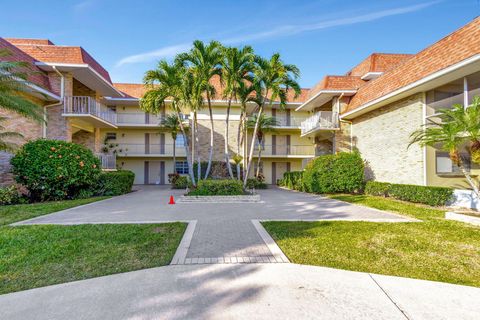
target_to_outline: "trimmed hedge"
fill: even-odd
[[[339,153],[335,155],[327,155],[318,157],[310,162],[307,166],[303,174],[302,185],[305,191],[313,193],[350,193],[362,190],[364,186],[364,163],[358,151],[351,153]]]
[[[135,175],[132,171],[126,170],[117,170],[119,171],[102,172],[98,180],[98,190],[97,194],[105,196],[113,196],[125,194],[131,192],[134,181]]]
[[[303,191],[303,171],[292,171],[290,172],[285,172],[283,176],[283,177],[282,181],[281,179],[279,185],[290,189],[296,190]]]
[[[267,189],[268,187],[266,183],[255,178],[248,178],[247,181],[246,188],[249,189]]]
[[[190,191],[188,195],[206,196],[215,195],[242,195],[244,194],[242,182],[238,180],[228,179],[224,179],[222,180],[203,180],[199,181],[196,188]]]
[[[20,184],[26,187],[29,192],[29,197],[34,201],[61,200],[82,197],[95,187],[101,172],[99,159],[87,148],[81,145],[64,141],[40,139],[26,143],[11,160],[15,180]]]
[[[421,186],[417,185],[397,184],[393,184],[381,182],[368,181],[365,188],[365,193],[369,195],[391,197],[400,200],[424,204],[432,206],[442,206],[447,204],[453,197],[453,189],[443,187]]]

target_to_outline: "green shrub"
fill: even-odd
[[[189,194],[190,195],[206,196],[213,195],[240,195],[244,194],[242,182],[238,180],[229,179],[219,180],[215,180],[202,180],[197,183],[197,188],[192,190]]]
[[[40,139],[26,143],[11,160],[16,181],[26,187],[32,200],[37,201],[58,200],[78,197],[82,190],[88,190],[95,186],[101,172],[99,159],[87,148],[81,145],[64,141]]]
[[[266,183],[255,178],[248,178],[247,181],[246,188],[249,189],[267,189],[268,187]]]
[[[126,170],[119,170],[117,171],[102,172],[98,180],[98,189],[97,194],[104,196],[113,196],[125,194],[131,192],[135,177],[135,175],[132,171]],[[88,193],[83,194],[87,197],[89,197]]]
[[[1,187],[0,188],[0,205],[7,205],[23,203],[27,202],[25,198],[23,196],[18,190],[16,186],[12,185],[13,186]]]
[[[287,188],[295,190],[303,191],[303,171],[292,171],[290,172],[285,172],[283,176],[283,179],[281,179],[279,185],[280,185]]]
[[[368,181],[366,184],[364,192],[369,195],[386,197],[388,196],[388,192],[391,186],[391,184],[389,183],[372,181]]]
[[[386,196],[405,201],[426,204],[432,206],[440,206],[445,205],[453,198],[453,189],[443,187],[421,186],[417,185],[397,184],[370,181],[366,183],[365,192],[366,194],[378,196]]]
[[[351,153],[341,153],[334,155],[327,155],[318,157],[310,162],[307,166],[303,174],[302,183],[302,187],[305,191],[315,193],[340,193],[338,192],[351,193],[357,191],[362,190],[364,185],[364,163],[358,152]]]
[[[190,181],[188,176],[179,176],[175,181],[172,186],[173,189],[185,189],[190,186]]]

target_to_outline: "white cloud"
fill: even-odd
[[[326,29],[341,26],[346,26],[366,22],[374,21],[386,17],[405,14],[415,12],[424,9],[440,2],[440,0],[420,4],[391,9],[384,10],[361,15],[337,19],[320,21],[313,23],[307,24],[285,25],[279,26],[267,31],[256,33],[243,35],[243,36],[221,39],[221,42],[227,44],[237,44],[251,41],[267,39],[277,37],[284,37],[311,31]],[[165,47],[152,51],[129,56],[123,58],[116,63],[117,67],[128,64],[152,61],[156,59],[166,58],[170,58],[174,56],[178,53],[187,50],[191,47],[191,43],[184,43]]]
[[[74,12],[76,13],[80,13],[86,11],[86,10],[91,8],[94,4],[94,1],[90,0],[86,0],[81,2],[80,2],[74,5],[73,8]]]

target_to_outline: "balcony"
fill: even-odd
[[[137,126],[144,127],[156,127],[160,124],[164,117],[160,115],[153,115],[148,113],[140,112],[135,113],[117,113],[117,122],[118,126],[127,127],[133,127]]]
[[[301,127],[301,123],[306,120],[306,118],[292,117],[274,117],[278,124],[275,128],[283,128],[298,129]]]
[[[301,123],[301,135],[304,136],[323,130],[334,130],[339,129],[339,123],[338,114],[334,112],[328,111],[319,111]]]
[[[101,163],[101,168],[104,170],[115,170],[116,168],[116,155],[114,154],[96,154],[96,155],[99,159]]]
[[[262,157],[276,157],[307,158],[315,156],[315,145],[262,145]],[[258,157],[258,145],[257,145],[254,152],[254,157]]]
[[[93,98],[88,96],[71,96],[64,98],[64,105],[63,116],[73,118],[100,128],[116,128],[117,117],[116,112],[112,110]]]
[[[117,125],[120,127],[129,127],[131,128],[138,127],[142,128],[147,127],[156,127],[160,126],[162,122],[166,115],[155,115],[143,112],[136,112],[134,113],[117,113]],[[188,120],[188,116],[182,115],[184,121]]]
[[[117,150],[119,150],[118,155],[120,157],[173,157],[174,144],[161,144],[160,143],[154,144],[155,143],[147,144],[127,144],[119,143]],[[175,148],[176,156],[181,157],[185,157],[185,146],[177,144]]]

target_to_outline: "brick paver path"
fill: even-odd
[[[194,229],[190,228],[190,242],[185,242],[183,257],[171,263],[182,264],[228,263],[287,262],[286,258],[282,259],[281,254],[274,254],[259,233],[255,225],[255,220],[315,220],[324,219],[347,220],[390,221],[404,222],[408,219],[393,214],[325,198],[319,196],[300,193],[274,188],[260,191],[262,202],[258,203],[187,203],[168,205],[169,196],[173,195],[177,198],[182,195],[183,190],[171,190],[167,187],[146,186],[133,193],[104,201],[59,212],[25,221],[19,224],[72,224],[95,223],[156,223],[170,221],[196,221]]]

